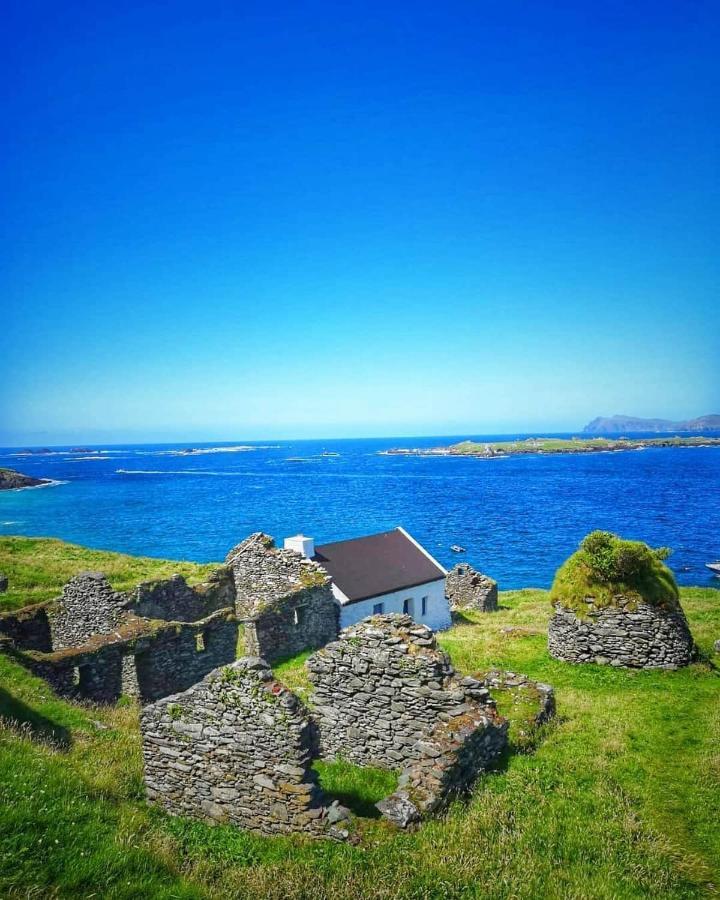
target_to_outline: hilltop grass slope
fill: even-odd
[[[0,897],[204,898],[509,898],[688,898],[717,896],[720,880],[720,676],[712,662],[712,644],[720,635],[720,590],[681,589],[681,599],[702,654],[697,663],[677,672],[627,671],[592,665],[576,667],[549,659],[546,648],[546,626],[552,610],[546,591],[502,592],[498,614],[469,614],[439,639],[460,671],[474,672],[500,666],[552,683],[557,690],[558,720],[537,733],[528,728],[523,713],[506,695],[497,700],[510,720],[514,751],[498,771],[481,779],[468,803],[457,802],[444,819],[427,823],[416,833],[398,833],[372,816],[373,804],[392,786],[389,775],[338,763],[319,767],[324,786],[365,815],[356,844],[339,845],[298,838],[260,838],[237,830],[168,817],[144,804],[137,710],[131,702],[114,708],[84,707],[57,699],[46,685],[0,654],[0,806]],[[54,544],[61,561],[56,572],[49,546],[40,542],[35,572],[30,572],[27,546],[0,539],[0,567],[14,571],[16,603],[25,579],[33,595],[55,590],[78,559],[68,559],[80,549]],[[158,561],[116,559],[115,577],[154,578]],[[307,690],[301,656],[277,668],[286,683]],[[18,548],[25,564],[8,567]],[[104,567],[94,555],[92,568],[106,568],[113,562],[107,554]]]
[[[141,581],[168,577],[176,573],[183,575],[189,583],[197,583],[204,580],[215,566],[134,556],[92,549],[54,539],[19,537],[0,537],[0,569],[9,579],[9,590],[0,596],[0,609],[13,609],[50,599],[59,595],[64,584],[81,571],[103,571],[115,590],[129,590]]]

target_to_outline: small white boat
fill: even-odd
[[[715,562],[706,564],[706,567],[710,569],[715,575],[720,576],[720,561]]]
[[[455,553],[462,553],[466,552],[466,548],[463,547],[459,545],[453,544],[455,545],[451,545],[450,550]]]

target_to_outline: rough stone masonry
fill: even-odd
[[[260,656],[272,663],[306,649],[316,649],[337,638],[339,623],[339,608],[333,597],[330,578],[320,565],[291,550],[276,548],[271,537],[260,532],[251,535],[229,552],[226,561],[234,576],[236,595],[236,608],[245,625],[245,650],[248,655]]]
[[[339,809],[326,804],[311,766],[316,750],[314,729],[308,712],[294,694],[275,680],[265,660],[246,657],[209,674],[203,681],[181,694],[170,696],[143,708],[141,719],[147,798],[174,814],[230,823],[265,834],[301,831],[318,836],[343,837],[334,824]]]
[[[636,603],[626,598],[616,597],[617,606],[597,608],[590,597],[586,602],[587,612],[581,616],[557,603],[548,629],[548,650],[553,658],[574,663],[591,662],[616,666],[649,669],[653,668],[672,669],[688,665],[693,657],[694,643],[682,608],[669,609],[644,603]]]
[[[143,709],[141,721],[148,798],[173,813],[232,823],[264,833],[302,831],[313,836],[346,837],[338,823],[348,812],[324,799],[310,765],[315,758],[326,756],[402,771],[396,792],[377,805],[385,817],[403,827],[443,808],[450,798],[467,790],[481,771],[491,767],[506,746],[508,723],[498,715],[484,683],[472,677],[457,677],[446,654],[437,648],[432,630],[415,624],[409,616],[375,616],[344,631],[338,641],[319,651],[307,662],[315,688],[312,715],[288,689],[274,679],[264,660],[249,657],[213,672],[188,691],[165,698]]]
[[[339,639],[309,658],[307,666],[315,689],[311,699],[320,734],[320,752],[326,757],[340,757],[356,763],[402,770],[397,792],[377,806],[386,817],[403,826],[441,808],[452,796],[466,791],[480,772],[491,766],[506,747],[508,723],[499,716],[485,684],[472,677],[457,677],[447,654],[437,647],[434,632],[404,615],[374,616],[344,630]]]
[[[447,574],[445,590],[452,611],[467,609],[485,612],[496,611],[498,607],[498,584],[492,578],[477,571],[467,563],[459,563]]]

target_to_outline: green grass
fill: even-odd
[[[379,818],[379,811],[375,808],[375,804],[395,791],[398,773],[368,766],[358,766],[343,760],[326,761],[317,760],[313,767],[318,774],[320,784],[325,792],[359,816],[374,818]]]
[[[217,564],[203,565],[132,556],[90,549],[53,539],[18,537],[0,537],[0,569],[9,579],[9,590],[0,596],[0,611],[13,609],[50,599],[60,594],[63,585],[72,577],[82,571],[88,570],[105,572],[115,590],[128,590],[142,581],[168,577],[176,573],[183,575],[192,584],[205,579]]]
[[[0,654],[0,714],[26,724],[0,728],[0,897],[205,898],[479,898],[688,898],[717,896],[720,879],[720,676],[712,664],[712,642],[720,636],[720,590],[682,589],[682,601],[705,660],[678,672],[636,672],[592,665],[576,667],[548,658],[545,631],[552,610],[545,591],[502,592],[497,614],[473,614],[439,637],[459,670],[470,673],[501,667],[552,683],[557,690],[558,718],[533,741],[533,751],[510,754],[498,771],[481,779],[468,802],[455,802],[445,818],[427,823],[414,833],[397,832],[381,820],[365,819],[353,844],[312,841],[298,837],[265,838],[231,828],[169,817],[143,803],[141,757],[135,705],[91,709],[57,699],[46,685]],[[370,816],[375,800],[393,788],[392,776],[340,763],[318,765],[321,781],[335,796],[344,796]],[[306,684],[301,657],[284,663],[275,670],[296,687]],[[497,694],[517,733],[527,709]]]
[[[583,616],[588,612],[587,599],[592,598],[592,606],[600,608],[618,605],[621,599],[634,605],[644,603],[676,610],[679,596],[678,588],[671,570],[661,561],[671,552],[667,547],[655,551],[643,542],[624,540],[608,532],[596,531],[587,536],[577,549],[557,571],[550,593],[550,600]]]
[[[533,453],[566,453],[593,452],[611,450],[630,450],[642,447],[687,447],[713,445],[720,445],[720,439],[716,438],[683,437],[638,439],[610,438],[581,438],[565,439],[540,437],[514,441],[478,442],[468,440],[457,443],[445,449],[456,455],[485,455],[493,453],[509,454],[513,455]]]

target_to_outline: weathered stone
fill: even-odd
[[[589,605],[587,615],[583,617],[557,603],[548,629],[548,647],[550,655],[557,659],[575,663],[590,662],[615,666],[648,669],[657,668],[672,669],[688,665],[693,657],[694,645],[684,613],[679,605],[673,609],[641,602],[628,613],[629,603],[619,602],[615,605],[597,608]],[[632,615],[632,628],[628,628]]]
[[[272,662],[307,649],[317,649],[337,637],[339,623],[339,608],[333,597],[329,575],[318,565],[295,551],[275,548],[273,539],[259,532],[250,536],[229,552],[226,561],[233,574],[236,594],[236,611],[245,622],[245,653],[261,656]]]
[[[189,690],[143,707],[141,725],[146,783],[152,787],[147,798],[174,814],[229,822],[263,834],[301,831],[316,836],[328,836],[330,827],[350,814],[337,804],[326,808],[312,767],[314,732],[309,713],[295,696],[274,679],[264,660],[243,659],[213,672]],[[217,738],[207,726],[216,722],[211,709],[221,704],[233,720],[235,736],[249,739],[235,741],[232,754],[218,755]],[[180,755],[183,764],[170,763],[157,750],[157,736]],[[267,709],[277,709],[282,702],[284,713],[268,723],[262,713]],[[276,781],[277,771],[283,772],[283,781]],[[182,720],[182,734],[177,727]]]
[[[457,678],[447,654],[436,646],[434,633],[425,626],[416,626],[408,615],[375,616],[344,630],[338,639],[311,657],[307,664],[314,687],[314,712],[317,719],[321,752],[328,757],[341,757],[362,765],[377,765],[395,769],[404,767],[404,779],[422,801],[420,806],[397,794],[383,801],[378,808],[393,821],[404,826],[427,813],[443,807],[451,795],[467,790],[481,771],[491,766],[506,744],[507,722],[500,717],[486,691],[481,701],[469,694],[470,689],[477,693],[479,680]],[[350,694],[342,689],[349,672],[358,673],[364,669],[367,675],[356,675],[366,689]],[[376,648],[378,641],[395,647],[398,638],[408,653],[378,655]],[[391,701],[392,714],[386,712]]]
[[[477,571],[467,563],[459,563],[446,575],[445,590],[452,611],[467,609],[485,612],[498,610],[498,587],[496,582],[488,576]]]

